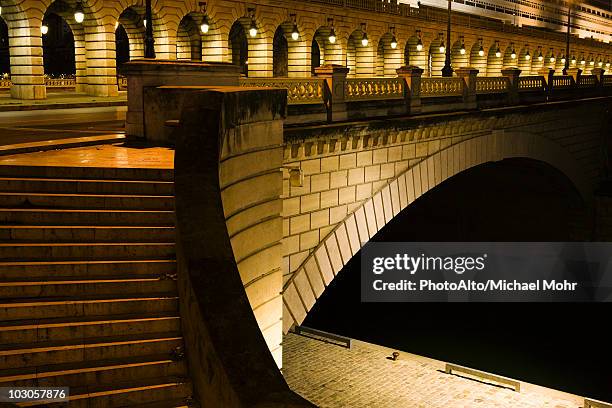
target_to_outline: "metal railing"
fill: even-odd
[[[288,104],[318,104],[323,102],[324,86],[324,80],[316,78],[241,78],[240,85],[244,87],[267,87],[288,89]]]
[[[481,94],[492,93],[502,93],[507,92],[509,82],[506,77],[484,77],[476,79],[476,92]]]
[[[433,97],[456,96],[463,96],[463,82],[462,78],[452,77],[449,78],[445,77],[440,77],[438,78],[422,78],[420,94],[422,98]]]
[[[398,99],[402,99],[404,96],[404,80],[397,78],[352,78],[345,81],[345,97],[346,101],[357,100]]]

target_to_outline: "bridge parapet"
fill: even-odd
[[[456,77],[422,77],[423,70],[417,67],[403,67],[397,70],[398,78],[347,78],[348,68],[330,65],[317,68],[317,78],[242,78],[241,86],[276,87],[287,89],[289,109],[287,123],[339,122],[349,119],[368,118],[426,113],[436,113],[551,101],[574,99],[612,93],[612,75],[604,75],[604,69],[593,69],[592,75],[582,75],[581,69],[569,70],[567,75],[556,76],[551,68],[543,68],[540,75],[520,76],[522,70],[515,68],[503,69],[501,77],[477,77],[478,70],[473,68],[458,68]]]

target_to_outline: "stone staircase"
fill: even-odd
[[[171,170],[8,166],[0,166],[0,386],[70,387],[70,407],[176,407],[192,405],[192,390],[185,361],[178,308],[175,256],[173,174]],[[66,403],[54,403],[43,406],[66,406]],[[36,406],[34,402],[21,406]]]

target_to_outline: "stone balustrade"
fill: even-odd
[[[327,65],[317,69],[314,78],[241,78],[241,86],[284,88],[288,90],[289,109],[287,123],[335,122],[350,119],[393,116],[421,113],[433,113],[511,105],[569,99],[612,93],[612,75],[603,75],[603,69],[592,75],[581,75],[580,71],[569,75],[554,76],[554,71],[543,72],[539,75],[520,76],[521,70],[514,68],[504,70],[501,77],[477,77],[478,70],[473,68],[459,68],[454,77],[422,77],[423,70],[417,67],[405,67],[398,69],[398,78],[377,77],[371,78],[347,78],[348,68],[336,65]],[[315,112],[314,107],[321,108]]]
[[[477,78],[476,85],[476,92],[480,94],[497,93],[503,93],[507,92],[509,85],[508,79],[505,77],[483,77],[481,78]]]
[[[404,95],[404,84],[401,79],[393,78],[356,78],[352,79],[347,79],[345,83],[345,96],[346,100],[365,100],[388,99],[403,99]]]
[[[242,78],[239,84],[243,87],[261,87],[280,88],[287,89],[288,105],[305,104],[319,104],[323,103],[324,84],[323,80],[315,78]]]
[[[65,89],[76,88],[76,78],[45,78],[45,86],[48,88],[63,88]],[[0,79],[0,89],[4,89],[6,90],[10,89],[12,85],[12,81],[9,79]],[[127,78],[123,77],[118,77],[117,82],[120,90],[127,90]]]
[[[421,84],[421,98],[448,96],[461,96],[463,92],[463,82],[461,78],[452,77],[448,78],[423,78]]]
[[[136,72],[128,73],[130,107],[127,122],[130,135],[144,137],[143,113],[136,106],[142,99],[139,77],[154,78],[151,86],[177,85],[202,86],[215,86],[224,84],[246,88],[278,88],[287,90],[286,125],[314,123],[326,123],[373,118],[386,118],[420,114],[466,111],[478,109],[576,99],[612,94],[612,76],[606,76],[603,69],[593,69],[593,75],[582,75],[581,70],[568,70],[568,75],[554,76],[553,69],[542,69],[540,75],[521,76],[521,70],[517,68],[504,68],[500,77],[478,77],[478,69],[466,67],[457,68],[453,77],[422,77],[423,70],[415,66],[400,67],[397,71],[397,77],[366,77],[348,78],[349,69],[339,65],[326,65],[316,68],[314,77],[278,78],[240,78],[237,66],[225,64],[198,64],[167,61],[162,65],[146,61],[127,63],[128,71],[150,65],[146,75]],[[159,134],[152,131],[146,137],[154,140],[166,138],[163,122],[174,119],[176,107],[161,104],[144,113],[154,124],[151,129],[161,129]],[[185,84],[178,83],[173,71],[181,72],[185,70],[195,71],[198,75]],[[168,74],[160,78],[161,68],[168,70]]]
[[[519,91],[543,91],[546,89],[546,85],[545,80],[543,76],[527,76],[519,78],[518,87]]]

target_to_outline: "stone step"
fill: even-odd
[[[180,318],[174,313],[157,313],[159,314],[127,315],[118,315],[107,317],[90,317],[46,319],[5,322],[0,323],[0,344],[32,343],[101,337],[107,337],[123,335],[140,335],[153,332],[180,332]]]
[[[41,278],[50,279],[50,277],[58,276],[64,279],[71,278],[86,279],[128,276],[143,276],[176,274],[176,261],[172,259],[166,260],[136,260],[130,259],[126,260],[102,261],[98,260],[84,261],[56,261],[34,262],[30,261],[12,262],[0,262],[0,276],[6,280],[14,280],[26,278],[31,279]]]
[[[119,295],[127,294],[138,295],[145,295],[149,293],[164,293],[169,295],[176,294],[177,289],[176,281],[167,279],[153,278],[132,278],[128,279],[114,279],[43,281],[0,281],[0,299],[36,299],[42,297],[68,296]]]
[[[127,210],[78,210],[44,209],[2,209],[0,211],[0,224],[11,225],[95,225],[118,226],[174,226],[174,211],[149,211]]]
[[[134,168],[114,168],[92,167],[72,167],[48,166],[0,165],[0,177],[44,178],[69,179],[90,179],[94,180],[98,179],[113,180],[137,180],[160,181],[173,181],[174,177],[174,169]]]
[[[146,297],[132,296],[115,297],[81,298],[66,297],[58,298],[40,298],[35,301],[13,301],[0,303],[0,320],[5,322],[29,319],[62,318],[104,316],[131,314],[147,314],[174,312],[178,311],[178,297],[161,294],[151,294]]]
[[[5,208],[42,208],[65,209],[113,209],[118,210],[122,209],[133,210],[174,210],[174,196],[146,195],[112,194],[68,194],[9,192],[0,192],[0,207]]]
[[[148,384],[146,383],[135,383],[134,385],[122,384],[117,384],[113,387],[98,387],[94,386],[88,387],[71,389],[69,408],[105,408],[109,407],[118,408],[126,408],[141,404],[166,400],[173,401],[181,399],[186,401],[192,396],[192,388],[191,384],[188,380],[179,379],[169,383],[167,378],[160,378],[157,382]],[[21,407],[44,406],[47,408],[65,407],[67,403],[61,402],[41,402],[23,403],[18,405]]]
[[[95,259],[99,260],[126,259],[173,259],[175,255],[175,243],[170,243],[14,243],[0,243],[0,259],[7,261],[13,260],[17,261],[29,259],[36,260],[50,260],[54,259],[65,260],[78,260]]]
[[[135,357],[117,360],[88,361],[69,364],[57,364],[32,368],[21,368],[4,370],[0,371],[0,387],[10,386],[15,387],[79,387],[90,384],[105,385],[130,381],[136,378],[141,380],[165,377],[184,377],[187,372],[186,362],[182,361],[173,361],[167,353],[161,355],[149,355],[141,357]]]
[[[72,341],[66,341],[59,343],[29,343],[14,345],[0,345],[0,370],[16,368],[36,367],[60,363],[65,364],[101,360],[129,358],[148,355],[163,354],[170,356],[175,350],[183,345],[182,337],[177,331],[168,333],[154,333],[137,336],[122,336],[110,338],[79,339]]]
[[[78,179],[31,178],[6,177],[0,177],[0,191],[5,192],[61,193],[74,194],[127,194],[150,195],[161,195],[166,196],[173,195],[174,183],[169,181],[131,180],[104,180],[98,179],[94,180]]]
[[[10,242],[14,243],[27,242],[120,242],[174,242],[175,238],[175,227],[137,226],[42,226],[0,225],[0,242]]]
[[[0,262],[0,269],[3,279],[21,279],[25,276],[31,279],[43,277],[47,278],[55,276],[60,276],[64,278],[74,277],[88,279],[99,277],[147,275],[163,275],[176,273],[176,260],[172,259],[150,259],[146,260],[130,259],[128,260],[98,261],[77,261],[11,262]]]

